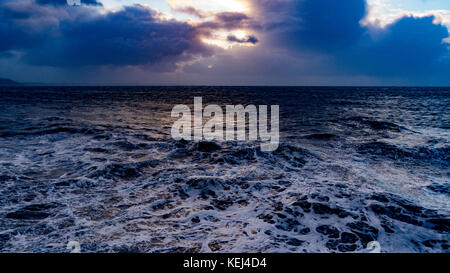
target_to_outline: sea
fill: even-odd
[[[173,87],[52,87],[13,86],[0,88],[0,252],[68,252],[67,243],[75,241],[80,245],[81,252],[221,253],[366,252],[368,243],[375,242],[380,252],[449,252],[450,228],[450,88],[438,87],[261,87],[178,86]],[[171,109],[178,104],[193,106],[194,97],[202,97],[204,105],[279,105],[280,144],[277,150],[263,153],[257,141],[199,141],[174,140],[171,135],[172,124]]]

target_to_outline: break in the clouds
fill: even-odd
[[[162,12],[150,5],[126,5],[118,9],[111,9],[100,0],[81,0],[77,6],[68,5],[66,0],[0,0],[0,76],[26,81],[37,81],[89,83],[120,83],[158,84],[163,83],[192,84],[410,84],[450,85],[450,53],[449,44],[445,42],[449,35],[448,30],[441,20],[426,12],[421,16],[406,14],[387,24],[372,24],[367,18],[370,10],[365,0],[261,0],[231,1],[222,8],[212,9],[213,1],[206,4],[202,1],[187,1],[183,6],[177,1],[169,1],[173,12],[185,14],[177,17],[167,12]],[[89,71],[88,75],[79,71]]]

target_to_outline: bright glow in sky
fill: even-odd
[[[242,0],[185,0],[168,0],[169,4],[173,6],[180,7],[184,7],[191,6],[196,8],[205,10],[213,12],[232,11],[239,12],[245,12],[248,8],[246,4],[246,1]]]
[[[177,10],[188,7],[192,7],[206,13],[227,12],[240,12],[249,13],[250,11],[248,6],[245,0],[102,0],[103,5],[107,9],[115,10],[127,5],[139,4],[148,6],[179,20],[185,21],[198,22],[204,20],[194,15]],[[221,30],[215,32],[213,36],[202,39],[205,43],[218,46],[227,49],[232,47],[233,43],[228,41],[227,38],[229,35],[233,35],[239,39],[243,39],[249,35],[243,30],[229,32]],[[254,44],[242,43],[238,46],[252,46]]]
[[[167,13],[173,13],[171,7],[186,7],[191,6],[195,8],[212,12],[234,11],[239,12],[245,12],[248,8],[244,0],[101,0],[104,6],[109,9],[116,9],[128,5],[137,4],[146,5],[159,10],[159,11]]]
[[[224,31],[220,30],[215,32],[213,37],[211,37],[203,38],[202,41],[208,44],[215,45],[225,49],[229,49],[233,47],[234,46],[244,46],[248,47],[255,46],[254,44],[248,43],[240,43],[236,44],[228,41],[227,38],[230,35],[242,40],[248,38],[249,34],[244,30],[240,29],[238,30],[228,31]]]

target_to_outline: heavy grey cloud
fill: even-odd
[[[46,1],[45,5],[32,1],[21,0],[14,2],[3,2],[0,7],[0,38],[5,42],[0,45],[0,53],[20,52],[21,58],[26,63],[37,65],[57,66],[114,65],[122,66],[129,65],[143,65],[161,62],[167,60],[174,61],[186,59],[193,55],[209,55],[213,51],[199,40],[196,28],[184,22],[164,19],[157,11],[139,5],[129,6],[117,12],[104,12],[91,6],[75,6],[62,5],[57,1]]]

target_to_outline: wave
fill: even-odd
[[[383,158],[390,158],[388,159],[403,161],[414,160],[418,164],[424,163],[424,162],[433,164],[434,165],[438,165],[449,166],[450,158],[450,146],[434,148],[423,147],[402,148],[395,145],[382,142],[371,142],[359,145],[357,149],[358,153],[363,154],[367,154],[371,156],[376,159]]]
[[[344,123],[352,127],[366,127],[376,131],[385,131],[400,132],[406,130],[408,130],[404,127],[396,124],[392,122],[376,120],[366,117],[357,116],[357,117],[344,118],[340,120],[344,122]]]

